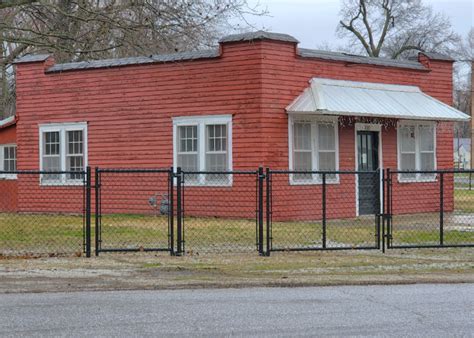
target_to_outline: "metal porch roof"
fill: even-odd
[[[11,116],[4,119],[0,120],[0,129],[5,128],[9,126],[14,125],[16,122],[16,118],[15,116]]]
[[[464,121],[471,119],[468,115],[422,92],[419,87],[411,86],[336,80],[317,78],[313,78],[310,82],[310,86],[285,109],[289,113],[358,116],[391,118],[404,119],[429,120]]]

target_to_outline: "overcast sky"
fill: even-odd
[[[250,5],[260,4],[261,8],[267,8],[269,16],[249,18],[249,22],[253,24],[259,29],[264,28],[271,31],[285,33],[292,35],[300,41],[300,46],[308,48],[316,48],[325,42],[329,42],[331,46],[344,44],[336,37],[335,30],[339,20],[340,0],[334,0],[249,0]],[[474,0],[425,0],[425,4],[431,4],[435,11],[441,12],[450,17],[454,30],[464,37],[473,25],[474,11]]]

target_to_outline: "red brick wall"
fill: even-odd
[[[308,81],[314,77],[370,82],[419,86],[426,93],[450,105],[452,104],[452,71],[450,62],[436,61],[431,60],[430,64],[431,70],[415,70],[354,64],[348,64],[341,62],[296,57],[294,47],[290,44],[263,42],[262,49],[266,59],[262,64],[262,116],[264,120],[263,137],[267,150],[265,164],[273,168],[288,169],[288,119],[284,109],[309,85]],[[420,201],[406,206],[405,211],[416,212],[435,211],[439,203],[439,191],[420,195],[426,185],[410,183],[405,185],[399,184],[404,194],[397,194],[401,201],[394,201],[394,205],[402,205],[396,212],[404,212],[405,204],[401,202],[409,195],[412,201]],[[451,123],[439,123],[437,129],[437,169],[453,168],[453,127]],[[339,128],[340,170],[355,170],[355,139],[353,127]],[[382,131],[383,159],[384,168],[397,169],[397,133],[394,127]],[[340,203],[335,203],[340,214],[351,211],[355,215],[355,186],[348,185],[344,194],[335,187],[330,187],[340,199]],[[453,209],[453,178],[448,175],[445,179],[445,207],[447,211]],[[315,187],[315,191],[304,195],[311,205],[321,205],[320,194]],[[280,211],[281,214],[289,214],[294,205],[287,201]],[[304,218],[319,217],[320,207],[311,215],[305,207]],[[394,190],[399,188],[396,181]],[[295,193],[299,188],[294,186]]]
[[[19,119],[17,130],[19,143],[18,166],[22,169],[39,169],[38,140],[38,125],[43,123],[88,121],[88,158],[90,167],[168,167],[172,165],[172,116],[233,114],[233,169],[254,169],[260,165],[280,169],[288,169],[288,121],[285,107],[307,87],[309,79],[316,77],[361,81],[416,85],[424,91],[448,104],[452,102],[451,64],[447,62],[430,61],[431,70],[415,70],[355,64],[296,57],[294,44],[272,41],[229,43],[223,45],[221,58],[161,64],[128,66],[124,67],[45,74],[46,65],[42,63],[22,64],[17,67],[17,107]],[[353,170],[355,166],[354,157],[354,127],[340,127],[340,169]],[[338,204],[342,198],[347,205],[340,213],[348,216],[355,214],[355,186],[350,183],[331,187],[327,193],[331,203]],[[443,132],[438,132],[438,168],[452,167],[452,127],[449,123]],[[384,167],[396,168],[396,130],[390,129],[383,132]],[[297,204],[298,189],[321,189],[316,187],[291,187],[294,198],[285,205]],[[307,201],[316,205],[320,202],[318,193],[310,193]],[[40,193],[38,185],[34,188],[24,186],[19,191]],[[420,185],[412,184],[406,188],[414,193],[420,189]],[[308,217],[318,217],[319,208],[315,208]],[[211,203],[201,198],[200,203]]]

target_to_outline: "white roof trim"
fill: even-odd
[[[422,92],[418,86],[412,86],[376,83],[359,82],[316,78],[310,79],[310,86],[286,108],[288,113],[329,115],[362,116],[404,119],[437,121],[441,120],[450,121],[466,121],[470,119],[468,115]]]

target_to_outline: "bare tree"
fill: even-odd
[[[472,111],[472,94],[471,90],[472,82],[472,63],[474,59],[474,28],[471,28],[465,39],[460,43],[456,53],[456,59],[458,60],[455,64],[454,80],[455,84],[454,99],[454,106],[458,109],[470,115]],[[456,123],[456,134],[460,137],[469,137],[471,134],[471,122]]]
[[[449,52],[459,41],[459,36],[453,32],[449,18],[439,13],[435,13],[431,7],[426,5],[420,0],[342,0],[341,18],[337,31],[340,37],[348,37],[352,48],[363,52],[372,57],[378,57],[405,58],[418,51],[426,51]]]
[[[258,8],[251,8],[245,0],[61,0],[29,1],[25,0],[9,0],[0,2],[0,67],[1,87],[0,112],[11,114],[6,107],[11,106],[12,90],[12,73],[10,65],[15,58],[28,52],[42,52],[53,53],[58,62],[154,54],[198,49],[213,45],[222,32],[232,28],[228,22],[233,19],[245,20],[246,15],[261,15],[265,13]]]

